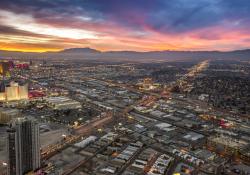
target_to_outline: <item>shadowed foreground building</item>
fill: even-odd
[[[40,150],[39,129],[38,124],[34,121],[23,118],[18,118],[18,120],[7,130],[8,134],[7,142],[8,160],[8,175],[21,175],[30,171],[38,169],[40,166]]]

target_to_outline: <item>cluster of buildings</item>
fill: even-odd
[[[227,63],[219,63],[215,61],[210,64],[210,66],[206,72],[204,72],[206,76],[199,77],[193,82],[192,89],[189,94],[191,96],[196,96],[200,97],[204,101],[205,101],[215,107],[225,109],[232,112],[236,114],[240,113],[245,114],[250,114],[249,99],[250,86],[248,65],[243,62],[239,62],[235,61]]]
[[[146,174],[151,175],[163,175],[166,171],[166,170],[173,159],[173,158],[165,154],[163,154],[159,156],[153,165],[150,169],[148,173]]]
[[[9,85],[3,85],[2,91],[0,93],[0,101],[5,102],[10,101],[27,100],[29,98],[28,95],[28,84],[20,85],[17,83],[12,81],[12,82],[9,83]]]
[[[109,65],[94,62],[88,63],[74,63],[54,60],[45,64],[36,64],[27,70],[16,73],[30,80],[30,89],[37,90],[47,95],[38,95],[18,110],[14,107],[0,107],[0,123],[5,125],[13,123],[7,130],[8,152],[8,171],[11,175],[30,172],[34,174],[39,170],[37,174],[41,172],[49,174],[86,174],[103,175],[107,174],[136,175],[146,174],[151,175],[162,175],[166,174],[183,175],[195,174],[200,175],[240,173],[248,173],[250,159],[250,140],[249,119],[224,112],[218,111],[207,105],[206,100],[209,96],[203,94],[198,101],[188,97],[187,94],[169,94],[164,97],[154,91],[165,86],[153,82],[162,82],[165,77],[169,80],[187,73],[189,68],[193,66],[193,63],[180,63],[180,65],[170,64],[163,65],[158,69],[158,65],[113,64]],[[17,83],[11,82],[12,89],[7,100],[5,87],[5,101],[16,101],[11,99],[24,99],[24,88]],[[44,133],[43,141],[42,154],[40,155],[39,131]],[[19,119],[23,114],[30,115],[37,119],[37,123],[29,119]],[[192,77],[196,72],[190,75],[194,81],[202,77]],[[193,84],[188,82],[188,88],[194,89]],[[112,120],[109,119],[108,114],[112,114]],[[43,127],[39,128],[38,123],[42,123]],[[173,78],[167,73],[174,73]],[[48,122],[52,127],[47,128]],[[141,84],[135,85],[142,80]]]
[[[161,87],[161,84],[157,83],[154,83],[152,79],[153,78],[144,78],[142,82],[137,83],[137,87],[138,85],[139,89],[144,90],[156,90],[156,89]]]

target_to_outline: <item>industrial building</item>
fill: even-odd
[[[224,135],[220,135],[218,136],[212,136],[208,138],[207,144],[209,148],[214,150],[216,151],[223,152],[223,153],[231,155],[233,153],[243,150],[248,147],[249,147],[249,143],[241,139],[234,139],[230,137]]]
[[[71,99],[67,97],[61,96],[59,97],[53,97],[45,98],[46,102],[47,102],[48,106],[54,109],[60,110],[75,109],[81,108],[81,103],[77,101]]]

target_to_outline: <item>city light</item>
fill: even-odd
[[[189,0],[156,0],[97,1],[34,0],[30,1],[0,1],[0,161],[0,175],[20,175],[24,174],[41,175],[50,174],[72,175],[102,175],[106,174],[123,175],[166,175],[250,174],[250,56],[250,1],[238,0],[201,1]]]

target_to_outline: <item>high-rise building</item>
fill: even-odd
[[[19,85],[18,83],[11,81],[13,82],[10,82],[8,86],[4,86],[4,88],[2,88],[4,90],[3,92],[0,90],[0,101],[10,101],[25,100],[29,98],[28,95],[28,84]],[[1,85],[0,83],[0,88],[1,90]]]
[[[8,151],[7,149],[8,153],[8,175],[17,175],[19,170],[18,171],[18,167],[17,164],[16,164],[19,158],[18,156],[17,149],[17,145],[16,140],[17,142],[16,132],[15,128],[11,128],[7,129],[8,136],[7,143]]]
[[[19,100],[19,96],[18,93],[19,95],[18,86],[9,86],[7,87],[6,88],[6,93],[7,101]]]
[[[4,61],[0,62],[0,75],[5,76],[9,73],[9,63],[7,62],[2,62]]]
[[[7,129],[8,135],[7,143],[8,159],[8,174],[11,175],[22,175],[28,172],[38,169],[40,166],[40,148],[39,131],[39,127],[37,123],[35,121],[24,118],[18,118],[8,130]]]
[[[28,99],[28,84],[24,84],[26,85],[20,85],[19,88],[19,97],[20,101],[22,99]]]
[[[0,81],[0,92],[5,92],[5,81],[3,80],[4,81]]]

